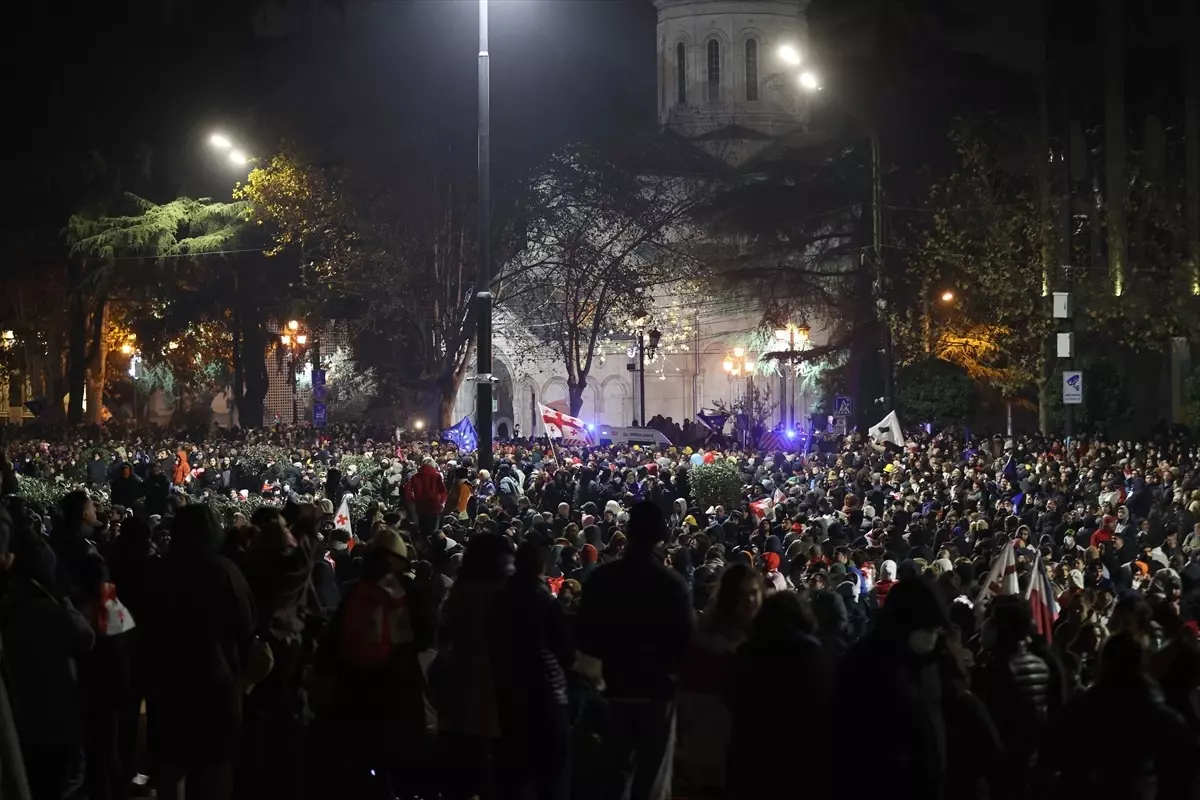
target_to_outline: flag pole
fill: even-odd
[[[552,439],[547,430],[545,435],[552,451],[552,455],[556,463],[560,463],[555,449],[553,443]]]

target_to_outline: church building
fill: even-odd
[[[741,172],[752,171],[756,159],[768,157],[772,147],[807,134],[807,94],[795,83],[808,41],[805,11],[808,0],[654,0],[657,13],[657,119],[665,135],[672,135]],[[602,354],[587,377],[580,416],[590,424],[620,426],[642,421],[642,385],[646,419],[659,415],[681,422],[720,401],[730,405],[745,397],[754,382],[770,389],[773,404],[784,397],[798,428],[805,427],[820,400],[803,376],[781,377],[777,361],[763,357],[763,351],[824,344],[826,333],[816,321],[796,321],[790,339],[761,336],[762,309],[757,303],[733,296],[703,299],[695,308],[675,309],[682,330],[638,372],[636,340]],[[538,403],[568,411],[568,386],[565,367],[549,346],[530,358],[519,319],[498,312],[494,343],[495,423],[497,436],[541,434],[537,413]],[[475,385],[467,379],[458,393],[454,419],[474,415]],[[664,308],[673,302],[665,293],[655,303]],[[776,409],[770,421],[779,423],[781,411]]]

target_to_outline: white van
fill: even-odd
[[[632,427],[613,427],[599,424],[591,433],[592,438],[598,445],[605,446],[617,445],[622,446],[640,445],[655,448],[661,445],[668,447],[672,446],[670,440],[661,432],[654,428]]]

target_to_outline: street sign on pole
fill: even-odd
[[[852,416],[852,397],[840,395],[835,395],[834,412],[834,417],[848,418]]]
[[[326,426],[327,422],[327,408],[325,403],[313,403],[313,426],[316,428],[322,428]]]
[[[326,370],[322,369],[312,369],[312,384],[314,387],[326,385]]]
[[[1063,371],[1062,400],[1064,405],[1078,405],[1083,403],[1083,371]]]

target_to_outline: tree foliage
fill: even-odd
[[[448,426],[455,396],[468,368],[475,328],[473,305],[478,274],[475,197],[463,175],[443,164],[424,165],[398,177],[309,164],[294,154],[284,153],[252,172],[236,196],[253,204],[252,220],[266,229],[272,241],[266,252],[273,257],[292,251],[303,265],[302,280],[321,299],[320,314],[350,321],[357,363],[376,368],[382,390],[401,403],[413,406],[436,404],[441,423]],[[496,213],[493,228],[493,291],[501,303],[509,262],[507,215]]]
[[[901,363],[912,363],[932,356],[961,366],[967,374],[1010,398],[1022,395],[1045,379],[1046,346],[1054,324],[1042,293],[1043,279],[1035,185],[1029,175],[1008,165],[1027,163],[1028,149],[999,124],[989,123],[961,124],[950,133],[959,158],[955,169],[930,188],[925,210],[910,224],[903,272],[892,276],[888,290],[893,302],[893,336]],[[944,291],[952,293],[951,303],[942,301]]]
[[[900,414],[902,418],[911,422],[929,422],[939,427],[962,424],[969,419],[973,409],[973,386],[966,370],[960,366],[938,358],[928,358],[910,363],[901,369],[898,377]]]
[[[554,154],[530,184],[525,242],[508,281],[512,310],[530,328],[535,346],[551,346],[566,371],[572,414],[579,413],[590,372],[611,338],[631,339],[630,329],[649,331],[662,311],[654,307],[657,294],[669,284],[682,284],[697,268],[687,249],[696,232],[688,217],[705,192],[705,185],[694,180],[642,174],[594,147],[577,143]],[[687,337],[673,325],[670,346]]]

